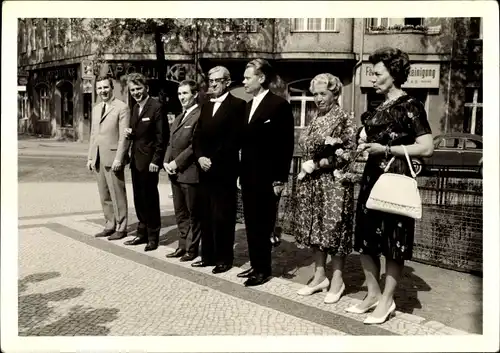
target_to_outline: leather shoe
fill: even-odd
[[[185,262],[194,260],[198,255],[193,253],[185,253],[180,259],[181,262]]]
[[[183,256],[186,252],[185,250],[178,248],[174,251],[175,252],[166,255],[167,258],[177,258]]]
[[[213,274],[217,274],[222,273],[229,271],[232,267],[232,265],[224,264],[219,264],[221,265],[216,265],[214,269],[212,271]]]
[[[237,277],[242,278],[248,278],[252,276],[255,272],[253,268],[250,268],[246,270],[238,274],[237,273]]]
[[[117,231],[119,232],[115,232],[115,233],[108,237],[108,240],[119,240],[125,238],[127,236],[127,232],[125,231]]]
[[[202,260],[200,260],[191,264],[192,267],[205,267],[212,266],[216,265],[214,263]]]
[[[156,242],[150,242],[152,241],[148,242],[144,250],[146,252],[156,250],[158,247],[158,243]]]
[[[107,229],[104,230],[96,234],[95,233],[95,237],[107,237],[113,234],[114,232],[115,234],[115,230]]]
[[[124,245],[135,245],[146,244],[147,242],[147,240],[141,237],[135,237],[134,239],[124,242]]]
[[[257,273],[247,279],[244,284],[246,287],[253,286],[261,285],[265,283],[271,279],[271,276],[269,275],[264,274],[260,273]]]

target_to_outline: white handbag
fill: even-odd
[[[395,157],[391,159],[385,168],[383,173],[376,182],[372,189],[366,204],[366,208],[383,212],[405,216],[417,219],[421,219],[422,213],[422,205],[417,183],[415,179],[416,175],[413,170],[412,165],[405,146],[402,146],[409,166],[412,177],[404,175],[387,172]]]

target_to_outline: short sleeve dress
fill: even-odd
[[[285,218],[291,232],[300,247],[312,247],[333,255],[344,256],[349,254],[352,250],[352,242],[354,211],[354,187],[352,183],[344,183],[334,176],[334,167],[330,168],[322,168],[313,172],[297,183],[296,189],[289,199]],[[299,138],[299,145],[303,152],[302,161],[313,160],[317,162],[322,158],[328,158],[331,165],[341,168],[348,163],[355,148],[355,137],[356,129],[353,116],[345,112],[339,106],[334,106],[327,114],[315,116]],[[325,146],[325,139],[329,136],[339,139],[341,148],[334,150]]]
[[[355,221],[354,250],[360,253],[376,256],[383,254],[386,258],[398,261],[410,260],[412,257],[414,237],[415,222],[412,218],[366,209],[366,202],[375,183],[382,173],[391,156],[387,158],[383,155],[370,155],[366,163],[357,202],[356,216]],[[377,143],[393,146],[414,144],[417,137],[427,134],[432,134],[423,104],[409,95],[404,95],[387,105],[382,105],[371,111],[367,111],[362,115],[361,120],[366,132],[368,143]],[[389,172],[411,175],[406,157],[398,158],[391,164]]]

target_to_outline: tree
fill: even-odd
[[[156,55],[156,68],[160,78],[160,97],[163,101],[165,95],[166,73],[166,61],[165,48],[174,48],[186,54],[193,55],[196,73],[196,80],[204,87],[204,75],[198,59],[198,55],[204,46],[200,38],[215,39],[219,42],[229,41],[233,46],[245,48],[248,30],[251,26],[264,27],[267,20],[263,19],[232,19],[228,18],[216,19],[180,18],[91,18],[86,25],[82,25],[81,32],[85,42],[93,48],[95,66],[99,67],[104,62],[104,54],[118,51],[125,52],[133,45],[138,46],[142,51],[153,50]]]

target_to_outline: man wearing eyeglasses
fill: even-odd
[[[212,271],[214,274],[226,272],[232,267],[236,217],[236,184],[239,161],[238,140],[243,124],[246,104],[244,100],[235,97],[227,91],[231,82],[229,70],[222,66],[218,66],[211,69],[208,74],[209,80],[209,86],[208,95],[212,98],[202,105],[199,120],[193,136],[193,148],[200,170],[199,180],[201,209],[203,216],[201,222],[201,260],[193,263],[193,267],[215,266]]]

